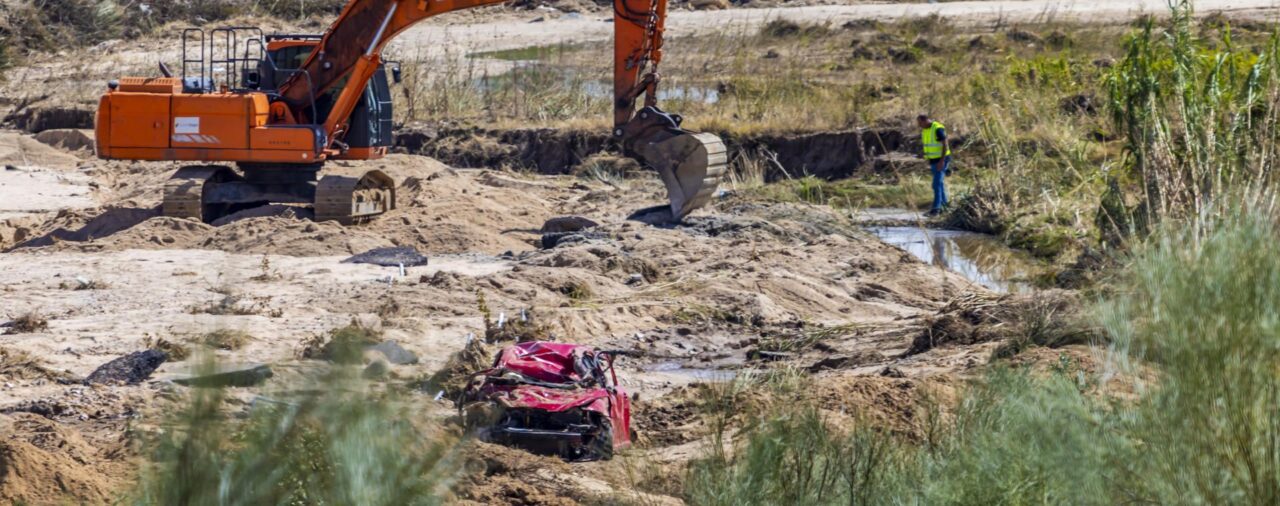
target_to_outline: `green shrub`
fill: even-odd
[[[1279,348],[1280,314],[1280,236],[1276,222],[1254,198],[1231,206],[1256,210],[1251,215],[1214,210],[1195,223],[1179,228],[1167,227],[1138,252],[1115,297],[1101,306],[1099,322],[1113,342],[1108,374],[1119,372],[1137,384],[1134,398],[1111,399],[1095,389],[1098,380],[1066,363],[1045,378],[998,366],[973,383],[946,416],[932,415],[923,443],[896,439],[860,424],[847,435],[824,424],[814,406],[797,400],[739,423],[738,448],[729,453],[717,445],[691,466],[685,494],[690,503],[885,504],[1274,504],[1280,500],[1280,427],[1274,415],[1280,403]],[[1054,305],[1047,305],[1021,329],[1028,341],[1057,342],[1063,337]],[[855,487],[832,477],[856,475],[873,477]],[[719,434],[731,434],[722,415],[708,421]]]
[[[171,427],[149,444],[150,461],[129,499],[136,505],[167,504],[216,505],[239,504],[355,504],[388,505],[441,503],[454,467],[451,437],[426,434],[412,422],[425,418],[384,394],[370,394],[361,383],[337,373],[296,397],[275,400],[260,398],[248,408],[247,419],[241,420],[224,412],[224,393],[219,389],[194,389],[190,403],[169,421]]]

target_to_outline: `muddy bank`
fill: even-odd
[[[404,153],[425,155],[456,167],[505,167],[549,175],[572,174],[595,154],[620,152],[618,145],[607,132],[546,129],[495,130],[474,128],[439,129],[425,126],[411,126],[400,129],[394,136],[395,150]],[[719,133],[729,147],[730,159],[737,163],[760,161],[765,170],[765,178],[768,182],[809,175],[827,179],[846,178],[861,170],[879,170],[892,164],[876,163],[879,158],[894,153],[915,153],[919,151],[919,138],[910,132],[891,129],[857,129],[843,131],[797,134],[743,135]]]

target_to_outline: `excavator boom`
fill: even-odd
[[[314,179],[324,161],[335,159],[367,159],[381,157],[390,143],[390,102],[381,53],[388,43],[409,27],[438,14],[497,3],[504,0],[351,0],[328,30],[320,38],[254,38],[262,55],[254,73],[247,72],[247,57],[208,61],[209,67],[244,68],[247,77],[236,79],[228,69],[226,82],[216,84],[201,71],[199,78],[187,77],[187,36],[184,32],[183,78],[174,78],[162,64],[163,78],[126,78],[114,83],[100,103],[97,130],[100,157],[112,159],[236,162],[244,176],[224,166],[200,166],[181,170],[166,188],[165,212],[211,221],[218,215],[261,203],[315,203],[317,218],[352,223],[394,209],[394,182],[378,171]],[[725,171],[725,147],[718,137],[681,130],[682,117],[658,109],[657,95],[667,0],[615,0],[614,134],[625,153],[658,172],[669,193],[671,219],[678,220],[709,201]],[[242,48],[229,41],[222,53],[235,56]],[[217,29],[233,40],[237,29]],[[219,54],[212,40],[208,54]]]

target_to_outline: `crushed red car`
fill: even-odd
[[[614,451],[631,446],[633,435],[630,424],[630,399],[618,385],[613,363],[619,352],[598,351],[588,346],[549,342],[524,342],[503,348],[498,354],[492,367],[476,375],[467,386],[460,408],[462,420],[484,440],[521,448],[535,453],[552,454],[574,461],[610,459]]]

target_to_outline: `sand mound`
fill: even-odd
[[[491,180],[451,170],[432,159],[397,155],[369,167],[382,169],[401,182],[398,208],[372,222],[353,226],[311,222],[309,208],[277,205],[245,210],[217,220],[212,226],[193,221],[158,217],[157,208],[139,206],[134,199],[140,196],[159,197],[165,178],[151,166],[127,168],[113,171],[118,194],[128,198],[101,209],[64,210],[49,218],[19,224],[11,220],[0,224],[0,245],[118,251],[128,249],[214,249],[237,253],[282,254],[297,256],[348,255],[383,247],[409,246],[425,254],[480,252],[492,254],[533,249],[539,226],[556,211],[551,201],[522,187],[493,186],[482,182]],[[549,193],[555,194],[559,187],[543,183]],[[0,137],[0,155],[3,151],[3,137]]]
[[[68,501],[84,503],[106,503],[111,498],[114,487],[112,480],[99,468],[97,450],[76,433],[59,423],[28,413],[16,413],[12,415],[0,415],[0,434],[7,434],[0,442],[0,501],[17,503],[58,504]]]
[[[0,131],[0,165],[29,166],[37,166],[58,169],[74,169],[80,161],[77,157],[59,150],[43,143],[30,136],[11,131]]]

